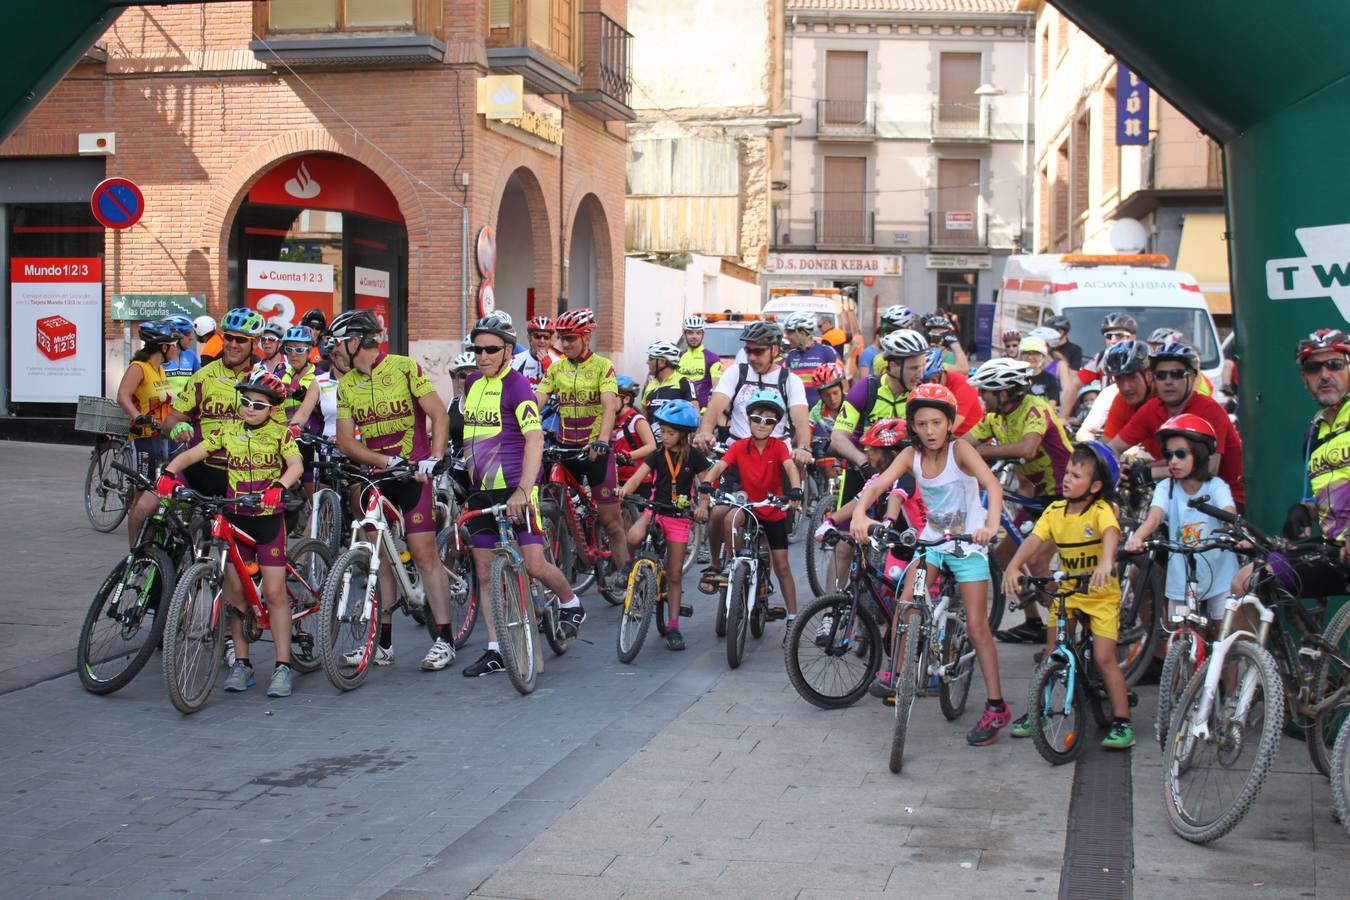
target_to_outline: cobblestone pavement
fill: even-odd
[[[717,897],[1046,896],[1058,893],[1073,770],[1046,766],[1027,743],[1003,737],[994,747],[973,750],[963,743],[984,695],[977,681],[966,716],[949,725],[929,698],[916,702],[904,774],[886,770],[891,712],[869,698],[849,710],[821,712],[799,700],[784,676],[778,623],[753,645],[743,668],[729,673],[700,593],[685,653],[669,653],[652,637],[634,667],[617,664],[612,648],[616,611],[590,595],[583,641],[547,666],[535,696],[520,698],[503,676],[467,681],[457,671],[482,645],[468,647],[453,671],[431,674],[416,670],[427,638],[402,616],[396,626],[397,661],[350,695],[333,690],[321,673],[300,677],[293,698],[269,701],[260,685],[242,695],[215,694],[201,714],[182,718],[167,701],[157,656],[131,686],[107,698],[87,695],[72,674],[73,642],[93,588],[122,551],[121,535],[95,535],[84,520],[77,487],[87,451],[0,444],[0,501],[26,514],[6,517],[5,546],[24,547],[0,608],[0,690],[38,682],[0,697],[0,751],[7,775],[0,797],[0,892],[6,897],[308,896],[313,897],[666,897],[690,893]],[[1199,849],[1174,837],[1162,810],[1159,753],[1145,724],[1133,756],[1134,896],[1346,897],[1350,874],[1346,832],[1330,819],[1326,781],[1312,773],[1303,744],[1286,738],[1275,773],[1246,821],[1216,845]],[[1023,709],[1030,649],[1004,646],[1000,652],[1014,713]],[[1137,722],[1151,722],[1153,688],[1143,688]],[[271,654],[265,646],[255,657],[266,672]]]

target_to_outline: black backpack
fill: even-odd
[[[748,363],[740,363],[738,379],[731,395],[733,402],[745,385],[752,383],[763,389],[772,389],[779,393],[783,400],[785,411],[789,406],[787,387],[788,379],[791,374],[790,370],[785,366],[779,366],[779,377],[777,385],[766,383],[757,377],[754,382],[749,381],[750,369]],[[793,436],[793,427],[789,416],[786,429],[789,437]]]

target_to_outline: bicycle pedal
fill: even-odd
[[[688,604],[680,603],[679,616],[685,618],[692,617],[694,611],[692,606]]]
[[[1139,697],[1135,691],[1132,690],[1128,692],[1128,702],[1131,709],[1137,706],[1139,701]]]
[[[882,698],[883,705],[889,707],[894,707],[896,702],[896,698],[894,693],[890,693]]]
[[[778,607],[768,606],[765,612],[766,621],[776,621],[786,618],[787,613],[785,607]]]

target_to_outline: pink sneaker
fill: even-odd
[[[967,742],[973,746],[987,746],[996,742],[999,731],[1011,723],[1011,712],[1005,701],[1001,709],[996,709],[986,704],[979,722],[967,735]]]
[[[868,691],[872,696],[883,699],[894,695],[895,691],[893,683],[893,674],[890,669],[882,669],[875,677],[868,687]]]

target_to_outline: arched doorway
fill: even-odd
[[[552,315],[556,312],[553,291],[549,281],[550,232],[543,193],[538,181],[529,168],[521,167],[513,171],[506,183],[498,209],[496,224],[497,252],[494,289],[497,308],[509,312],[522,334],[524,321],[532,315]]]
[[[610,247],[607,217],[596,194],[587,194],[578,205],[570,229],[567,283],[569,308],[591,307],[600,315],[613,315],[613,309],[601,309],[602,299],[608,305],[613,298]]]
[[[396,198],[378,174],[353,159],[334,153],[311,153],[277,162],[253,185],[235,217],[230,238],[230,306],[249,305],[270,319],[297,324],[308,310],[321,310],[329,322],[341,310],[369,307],[386,326],[386,346],[398,352],[407,351],[407,229]]]

